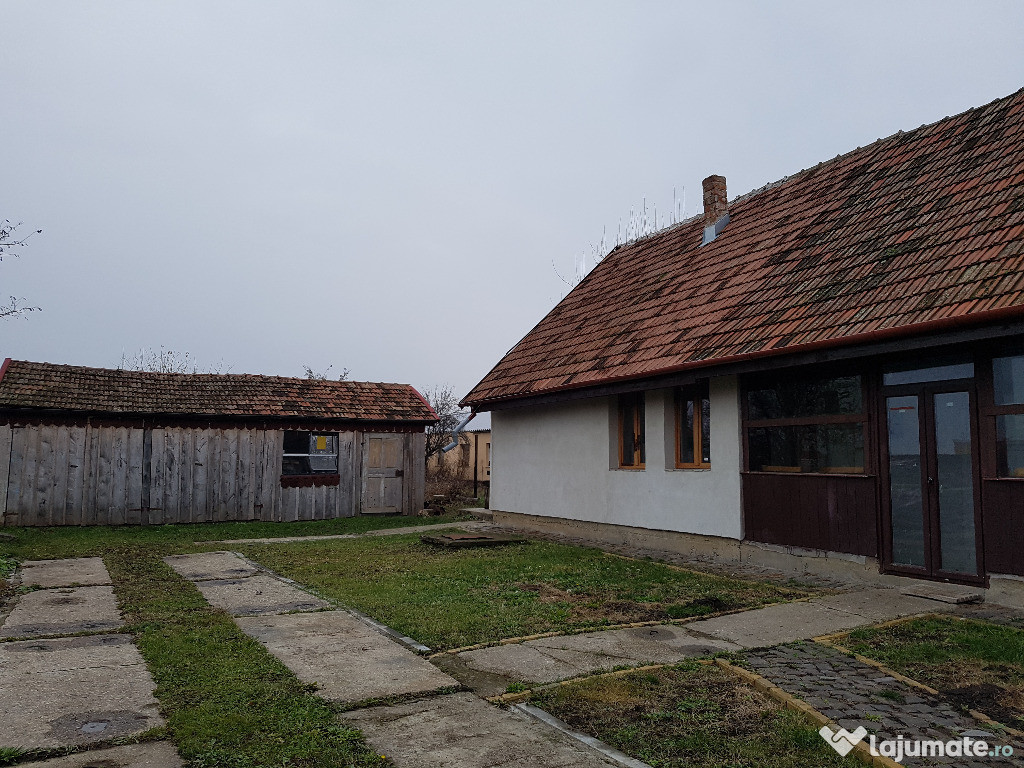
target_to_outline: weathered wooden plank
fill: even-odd
[[[130,461],[129,457],[130,429],[123,427],[113,428],[112,451],[112,456],[114,464],[113,479],[111,494],[111,523],[115,525],[124,525],[128,521]]]
[[[145,451],[145,429],[127,429],[125,437],[125,464],[126,474],[125,523],[135,525],[142,524],[143,488],[143,482]]]
[[[351,507],[353,516],[361,514],[365,501],[363,494],[365,468],[363,464],[363,452],[364,434],[356,430],[353,434],[352,445],[353,449],[352,460]]]
[[[96,489],[96,473],[92,470],[96,465],[98,453],[98,439],[96,430],[90,423],[85,426],[85,436],[83,448],[83,484],[81,525],[97,524]]]
[[[26,438],[23,427],[17,427],[12,429],[12,443],[9,467],[9,478],[8,499],[6,521],[6,525],[17,525],[28,524],[28,517],[24,512],[24,474],[26,443]]]
[[[271,519],[278,521],[283,521],[287,519],[285,508],[284,492],[288,489],[282,488],[280,480],[282,469],[283,439],[283,431],[277,430],[268,431],[268,435],[271,439],[268,448],[268,465],[271,469],[272,474],[270,480],[273,501],[272,502],[273,514]]]
[[[38,497],[36,478],[39,459],[39,427],[30,425],[23,428],[26,442],[25,449],[25,459],[22,482],[23,518],[23,524],[36,525],[47,525],[48,521],[46,515],[41,513]]]
[[[257,441],[257,430],[250,430],[240,431],[239,450],[237,468],[239,480],[238,493],[240,512],[239,519],[246,520],[256,519],[255,509],[256,499],[256,482],[255,477]]]
[[[52,461],[48,462],[52,467],[53,473],[50,486],[47,490],[53,525],[68,525],[67,495],[68,481],[71,460],[70,455],[70,427],[63,424],[48,428],[52,435],[51,454]]]
[[[163,523],[166,474],[164,432],[162,428],[149,429],[148,474],[144,480],[148,485],[147,497],[143,500],[147,502],[144,517],[147,524],[154,525]]]
[[[222,457],[222,468],[223,488],[225,496],[225,519],[234,521],[245,519],[244,505],[241,501],[241,490],[244,478],[240,465],[242,446],[244,440],[245,430],[233,429],[226,431],[227,439]]]
[[[68,429],[67,481],[65,492],[65,525],[81,525],[84,513],[85,471],[87,444],[87,428],[75,426]]]
[[[188,508],[188,518],[190,522],[203,522],[209,520],[212,507],[209,496],[209,482],[211,450],[209,433],[202,430],[191,430],[193,440],[192,498]]]
[[[9,487],[13,431],[11,425],[0,425],[0,526],[6,525],[8,491]]]
[[[34,469],[35,499],[35,504],[37,515],[41,525],[60,525],[62,521],[58,515],[58,510],[54,509],[53,489],[57,472],[55,447],[54,445],[55,431],[53,427],[44,425],[38,428],[38,452]]]
[[[187,522],[189,515],[189,509],[192,497],[192,487],[193,449],[191,431],[177,427],[167,430],[165,458],[169,461],[167,486],[170,496],[164,500],[167,507],[164,517],[165,522],[172,523]]]

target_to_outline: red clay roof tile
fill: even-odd
[[[345,381],[331,381],[235,374],[180,374],[104,369],[9,360],[0,376],[0,409],[38,409],[109,414],[259,417],[401,422],[433,422],[437,416],[413,387],[403,384]]]

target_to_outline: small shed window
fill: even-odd
[[[619,468],[640,469],[645,468],[645,401],[643,393],[618,396],[618,432]]]
[[[338,474],[338,433],[319,433],[303,431],[284,431],[282,475]]]
[[[710,405],[707,382],[677,390],[675,402],[676,408],[676,468],[706,469],[710,467]]]

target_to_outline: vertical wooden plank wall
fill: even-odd
[[[7,498],[10,474],[10,468],[12,433],[12,428],[8,425],[0,425],[0,526],[4,525],[4,521],[7,515]]]
[[[341,432],[339,442],[339,485],[282,489],[280,480],[283,431],[262,429],[206,429],[170,426],[147,429],[124,426],[19,425],[0,427],[0,526],[161,524],[229,520],[279,521],[325,519],[359,514],[362,501],[363,432]],[[424,489],[423,456],[425,437],[422,433],[391,433],[401,441],[404,483],[400,504],[404,514],[413,514],[422,506]]]

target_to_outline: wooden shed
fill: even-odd
[[[415,388],[404,384],[316,380],[248,375],[178,374],[104,369],[7,360],[0,371],[0,526],[163,524],[245,520],[282,521],[324,519],[365,514],[413,514],[423,503],[425,430],[437,417]]]

